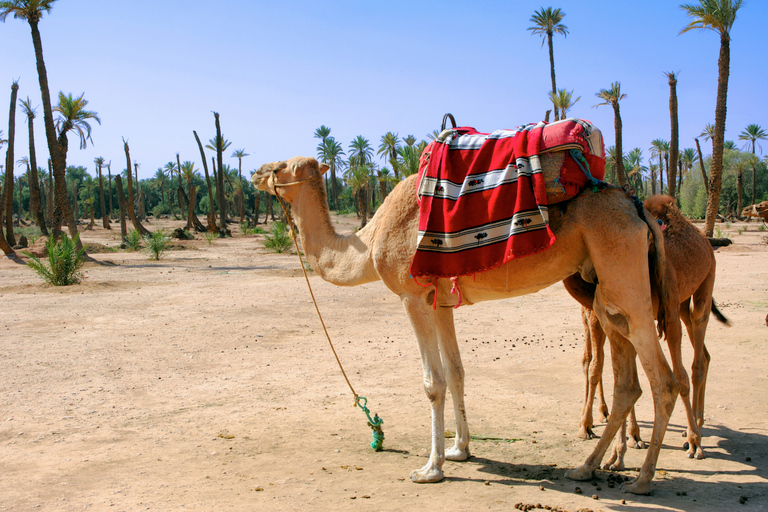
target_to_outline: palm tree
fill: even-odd
[[[240,185],[237,191],[237,196],[239,199],[239,206],[240,222],[244,221],[245,212],[244,205],[244,196],[242,184],[242,158],[250,155],[243,149],[236,149],[231,156],[238,159],[238,182]]]
[[[553,46],[553,36],[556,34],[561,34],[566,38],[568,34],[568,30],[566,26],[560,23],[566,14],[559,8],[553,9],[552,7],[542,8],[534,13],[530,20],[535,26],[527,28],[533,33],[542,36],[542,47],[547,41],[549,53],[552,93],[557,96]],[[558,108],[555,104],[555,120],[559,120],[558,113]]]
[[[43,213],[41,198],[39,177],[37,171],[37,167],[36,154],[34,140],[34,126],[33,121],[36,116],[36,109],[32,107],[29,97],[25,100],[20,100],[22,111],[27,117],[28,122],[29,140],[29,154],[30,170],[28,180],[30,191],[30,215],[40,228],[43,235],[48,237],[48,232],[44,218]]]
[[[112,217],[111,216],[113,211],[113,196],[111,182],[112,184],[111,167],[111,160],[109,163],[105,164],[107,168],[108,172],[108,179],[109,211],[107,215],[108,219]]]
[[[134,208],[135,203],[134,203],[132,183],[132,169],[129,146],[126,140],[123,137],[124,147],[124,151],[126,158],[126,167],[125,172],[127,181],[128,195],[126,202],[127,214],[133,225],[135,230],[143,237],[151,236],[153,234],[143,226],[137,217]],[[120,193],[118,189],[118,194]]]
[[[321,140],[321,141],[318,147],[320,147],[330,135],[331,131],[331,128],[324,125],[322,125],[316,129],[313,136]]]
[[[662,139],[656,139],[652,141],[650,150],[651,154],[651,157],[658,157],[658,167],[660,178],[660,184],[659,193],[663,193],[663,180],[662,178],[664,170],[664,157],[665,153],[669,148],[669,142]],[[652,177],[652,193],[656,194],[655,180]]]
[[[399,138],[397,133],[389,132],[382,136],[378,149],[377,154],[382,156],[385,161],[392,165],[396,180],[400,179],[398,171],[394,164],[397,159],[398,154],[397,151],[399,147]]]
[[[224,139],[221,133],[219,114],[218,112],[213,112],[215,120],[216,132],[215,145],[215,149],[217,153],[217,165],[219,172],[217,182],[217,198],[219,205],[219,214],[220,218],[219,233],[219,237],[226,237],[227,235],[224,185],[224,173],[222,156],[224,151],[230,144]]]
[[[410,145],[402,146],[398,149],[398,155],[400,158],[393,163],[393,166],[398,169],[400,175],[404,178],[409,176],[418,172],[420,158],[422,150],[416,146]]]
[[[746,129],[740,133],[739,140],[749,141],[745,144],[745,148],[751,146],[751,150],[753,157],[755,154],[755,150],[756,146],[761,148],[757,141],[760,140],[764,140],[768,138],[768,134],[757,124],[751,124],[746,127]],[[753,164],[752,171],[752,200],[751,204],[756,204],[756,168]],[[756,163],[757,159],[751,160]]]
[[[677,77],[675,72],[665,72],[670,89],[670,97],[669,102],[671,130],[670,145],[670,155],[668,169],[668,188],[670,196],[675,197],[676,173],[678,166],[679,138],[678,106],[676,89],[677,81]]]
[[[169,181],[173,181],[174,175],[178,172],[178,168],[176,163],[170,161],[165,164],[163,168],[166,173]],[[177,219],[175,211],[173,207],[173,195],[170,190],[168,195],[169,201],[169,207],[174,218]],[[183,205],[180,205],[181,215],[182,213],[182,219],[184,218]]]
[[[167,177],[163,168],[158,168],[154,176],[154,186],[160,189],[161,202],[163,211],[165,211],[165,193],[164,188]]]
[[[4,197],[4,209],[6,233],[6,239],[8,244],[12,246],[16,244],[14,233],[13,218],[13,203],[14,175],[13,171],[14,165],[15,118],[17,93],[19,88],[18,81],[13,81],[11,88],[11,99],[9,115],[8,148],[6,153],[5,174],[5,179],[3,191]]]
[[[693,169],[695,163],[697,159],[696,152],[693,148],[685,148],[680,154],[681,172],[681,176],[680,183],[682,186],[682,181],[683,175],[689,176]]]
[[[440,130],[436,129],[431,132],[427,134],[427,138],[431,141],[436,141],[439,136],[441,132]]]
[[[187,223],[184,229],[192,229],[197,227],[194,221],[196,216],[195,212],[196,204],[196,188],[193,184],[194,177],[198,176],[198,171],[194,167],[194,163],[190,161],[186,161],[181,164],[181,174],[185,179],[187,183],[188,201]]]
[[[338,196],[336,176],[337,169],[342,165],[344,153],[342,145],[332,137],[327,137],[318,150],[318,155],[322,161],[329,165],[331,188],[331,204],[333,209],[338,211]]]
[[[103,186],[103,182],[102,167],[104,166],[105,162],[104,158],[99,156],[94,159],[94,163],[96,164],[97,170],[99,189],[100,206],[102,215],[102,225],[104,229],[111,229],[108,216],[106,212],[106,204],[104,194]]]
[[[209,202],[209,206],[207,216],[207,230],[213,233],[217,232],[216,222],[213,208],[214,204],[213,192],[213,188],[211,184],[207,163],[207,158],[205,154],[203,146],[195,130],[193,130],[193,134],[197,143],[201,156],[204,171]],[[258,208],[256,208],[256,217],[258,220]],[[256,193],[257,199],[259,196],[259,190]]]
[[[349,159],[348,182],[353,189],[353,191],[357,191],[361,211],[362,221],[361,228],[367,224],[368,185],[371,171],[371,162],[373,155],[373,149],[370,145],[369,141],[360,134],[350,143],[349,150]]]
[[[692,20],[688,25],[681,30],[680,34],[696,29],[706,29],[714,31],[720,35],[720,49],[718,61],[718,81],[715,114],[712,163],[710,171],[705,229],[706,235],[710,237],[713,235],[714,225],[718,211],[722,179],[724,134],[725,130],[727,98],[727,92],[730,68],[730,32],[736,19],[737,10],[743,5],[743,0],[699,0],[699,4],[684,4],[680,6]]]
[[[628,180],[633,188],[637,191],[638,194],[642,195],[643,186],[642,179],[642,174],[648,170],[642,163],[643,156],[641,148],[635,148],[627,154],[625,165],[627,169]]]
[[[559,110],[561,119],[566,119],[568,111],[580,100],[580,96],[573,100],[572,99],[573,91],[568,91],[564,89],[559,89],[556,94],[551,92],[547,94],[555,107],[556,111]]]
[[[739,158],[735,161],[734,166],[737,177],[737,206],[736,215],[740,217],[743,207],[743,197],[744,193],[743,178],[744,171],[748,168],[751,163],[754,166],[752,159],[752,155],[749,155],[749,158]]]
[[[55,128],[58,132],[57,146],[59,150],[58,157],[59,163],[64,165],[57,170],[56,158],[52,158],[54,165],[54,178],[56,185],[57,206],[59,211],[59,216],[54,211],[54,233],[58,230],[56,225],[60,220],[60,215],[63,214],[72,236],[77,233],[76,220],[77,211],[73,211],[69,204],[67,197],[65,185],[66,161],[68,149],[68,140],[67,135],[70,130],[78,134],[80,141],[80,149],[85,149],[88,140],[91,140],[91,127],[88,121],[92,119],[100,124],[100,120],[96,112],[85,110],[88,103],[83,94],[78,98],[74,98],[71,93],[67,95],[60,91],[58,97],[59,102],[52,110],[60,114],[55,123]]]
[[[619,102],[627,96],[621,93],[619,81],[613,83],[610,89],[602,89],[595,95],[599,98],[605,101],[594,106],[595,107],[602,105],[612,105],[614,112],[615,138],[615,150],[617,155],[623,155],[622,144],[622,124],[620,112]],[[617,158],[615,162],[616,166],[616,174],[619,186],[623,186],[626,182],[626,177],[623,162],[623,158]]]

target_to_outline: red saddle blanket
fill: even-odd
[[[515,130],[501,130],[491,133],[478,133],[474,128],[463,127],[446,130],[424,150],[420,160],[418,191],[420,213],[417,251],[411,266],[411,276],[455,277],[490,270],[515,258],[537,253],[547,249],[554,243],[555,237],[548,224],[547,189],[539,155],[556,151],[567,151],[557,178],[558,186],[571,196],[576,195],[592,177],[602,179],[604,175],[604,152],[601,133],[587,121],[569,119],[550,124],[542,123],[525,125]]]

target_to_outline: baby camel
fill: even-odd
[[[664,295],[664,249],[659,226],[630,200],[622,190],[610,188],[599,193],[585,192],[569,202],[549,207],[549,222],[558,240],[546,251],[514,260],[494,269],[454,280],[465,304],[533,293],[578,272],[589,282],[597,281],[593,308],[617,349],[615,358],[617,376],[611,417],[600,440],[582,466],[571,470],[566,475],[573,480],[590,479],[640,392],[634,358],[636,351],[650,382],[654,400],[655,418],[649,449],[638,477],[624,486],[625,491],[641,494],[649,493],[663,436],[676,400],[678,386],[658,342],[651,303],[651,279]],[[427,465],[410,473],[414,482],[436,482],[442,479],[444,459],[461,461],[469,458],[469,434],[464,403],[464,372],[455,335],[452,306],[457,302],[451,279],[438,279],[429,288],[415,282],[409,271],[416,249],[418,230],[417,176],[408,177],[393,189],[370,222],[361,230],[347,237],[336,234],[330,219],[327,198],[322,176],[329,167],[311,158],[295,157],[290,160],[263,165],[252,177],[253,184],[291,204],[303,250],[312,268],[325,280],[344,287],[380,280],[400,298],[416,336],[422,360],[424,386],[432,408],[432,447]],[[447,389],[451,390],[457,425],[453,448],[445,450],[444,409]],[[659,272],[649,272],[649,255]],[[655,241],[649,253],[649,230]]]
[[[710,311],[722,322],[727,325],[728,321],[717,309],[712,300],[716,264],[713,250],[704,235],[682,215],[669,195],[656,195],[645,201],[645,207],[664,224],[663,232],[667,259],[667,284],[677,283],[677,295],[680,301],[679,314],[685,324],[694,350],[691,381],[692,389],[692,404],[689,398],[689,382],[680,357],[682,332],[676,319],[668,316],[667,337],[676,377],[681,385],[680,396],[685,406],[688,420],[688,445],[687,456],[699,459],[704,457],[701,441],[700,429],[703,424],[704,395],[710,357],[704,342]],[[585,328],[585,351],[582,360],[586,381],[579,436],[586,439],[595,437],[591,429],[593,424],[592,406],[597,389],[600,410],[605,419],[608,415],[602,388],[603,350],[605,335],[591,307],[593,287],[575,274],[564,281],[566,288],[582,305],[582,315]],[[616,469],[623,467],[623,459],[625,437],[620,435],[619,446],[614,452],[609,462]],[[637,448],[643,447],[633,408],[629,416],[630,434]]]

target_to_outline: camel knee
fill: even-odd
[[[424,378],[424,390],[431,404],[444,402],[446,394],[446,381],[441,378]]]

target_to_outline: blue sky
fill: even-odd
[[[563,9],[569,36],[554,38],[557,84],[582,98],[569,114],[590,120],[603,131],[607,146],[614,144],[613,111],[609,106],[592,107],[601,101],[594,94],[617,80],[627,97],[621,103],[625,151],[640,146],[647,162],[651,140],[669,137],[669,89],[664,71],[679,72],[680,148],[694,147],[693,137],[714,120],[719,36],[708,30],[677,35],[690,20],[675,1],[564,0],[551,3],[527,0],[442,2],[402,1],[230,1],[222,4],[192,0],[131,0],[58,0],[40,25],[51,92],[84,93],[91,109],[97,111],[103,124],[93,126],[93,145],[82,151],[71,138],[68,165],[83,165],[94,175],[93,159],[99,155],[113,162],[112,171],[125,168],[122,137],[127,139],[143,180],[180,153],[181,160],[193,160],[201,170],[200,155],[191,130],[196,130],[205,144],[215,133],[212,111],[220,112],[223,135],[233,143],[224,162],[236,166],[229,152],[242,147],[251,155],[243,160],[244,173],[266,162],[316,154],[315,128],[325,124],[346,149],[353,138],[363,134],[375,148],[386,131],[423,138],[440,124],[444,112],[454,113],[458,123],[489,131],[541,120],[550,105],[546,95],[550,88],[548,50],[528,29],[533,11],[550,5]],[[735,140],[748,124],[756,123],[768,129],[764,30],[768,1],[746,0],[732,31],[726,139]],[[41,104],[29,25],[10,16],[0,27],[0,92],[0,105],[7,105],[12,80],[19,79],[19,96]],[[26,118],[17,110],[16,159],[27,154]],[[46,152],[41,105],[35,134],[39,162]],[[4,106],[0,126],[7,135]]]

